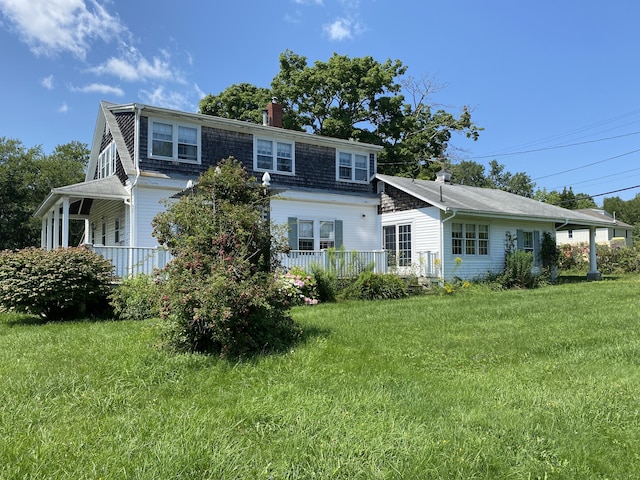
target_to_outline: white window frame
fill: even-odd
[[[369,183],[370,175],[370,168],[369,153],[365,152],[336,149],[336,180],[341,182],[358,183]],[[358,157],[363,157],[364,161],[365,167],[359,166],[357,161]],[[348,170],[348,176],[346,174]],[[359,178],[363,176],[365,178]]]
[[[201,164],[201,128],[199,125],[168,120],[157,118],[149,118],[148,135],[148,157],[150,158],[166,160],[191,164]],[[165,140],[171,143],[172,147],[172,156],[166,156],[153,153],[154,135],[154,124],[160,124],[172,126],[171,133],[171,140]],[[180,142],[179,133],[181,127],[191,129],[196,131],[196,143]],[[179,149],[180,145],[186,145],[197,148],[196,159],[180,158]]]
[[[253,171],[274,173],[284,175],[295,175],[295,142],[274,137],[262,136],[254,136],[253,149]],[[258,160],[258,146],[260,142],[267,142],[271,143],[271,151],[270,155],[271,163],[271,168],[260,167]],[[278,146],[281,145],[286,145],[289,147],[291,154],[290,160],[291,164],[291,171],[279,168],[279,159],[286,159],[286,157],[280,157]]]
[[[534,239],[534,232],[529,230],[523,230],[522,233],[523,234],[522,247],[523,251],[528,252],[534,253],[535,248],[534,245],[535,240]]]
[[[486,257],[490,256],[490,228],[489,224],[482,223],[460,222],[451,222],[451,254],[454,256],[463,256]],[[458,233],[462,236],[454,236],[454,233]],[[462,227],[459,231],[455,226]]]
[[[301,218],[297,220],[298,235],[297,233],[298,250],[305,251],[303,250],[315,251],[324,250],[335,247],[336,231],[335,220]],[[302,225],[307,225],[311,223],[311,236],[306,236],[300,235],[303,229]],[[331,231],[328,236],[323,237],[323,225],[328,225],[329,223],[332,226]],[[313,248],[300,248],[300,242],[302,241],[311,242]]]
[[[115,142],[112,141],[102,150],[98,156],[98,178],[105,178],[112,175],[116,172],[116,155],[117,151]]]
[[[413,226],[411,222],[403,222],[403,223],[383,225],[383,247],[393,255],[389,258],[394,262],[389,266],[402,267],[410,267],[413,262]],[[394,231],[393,238],[394,245],[390,249],[387,240],[387,236],[384,229],[391,229],[392,227]]]

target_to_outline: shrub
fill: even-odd
[[[299,267],[295,267],[284,274],[277,275],[277,279],[280,283],[280,288],[284,295],[291,299],[291,305],[300,305],[305,304],[310,305],[314,305],[318,303],[317,287],[315,278]]]
[[[360,274],[355,281],[342,292],[345,299],[360,299],[364,300],[385,299],[396,299],[408,296],[408,290],[406,282],[396,274],[383,274],[366,271]]]
[[[317,297],[320,302],[334,302],[337,300],[338,290],[338,280],[337,276],[334,272],[326,270],[319,265],[311,265],[311,272],[315,280],[316,284]]]
[[[532,288],[537,286],[538,277],[532,271],[534,260],[532,253],[520,250],[514,250],[507,253],[505,260],[505,269],[499,279],[505,288]]]
[[[117,318],[122,319],[140,320],[159,316],[160,302],[160,291],[159,278],[142,274],[135,277],[130,277],[124,278],[118,286],[114,288],[112,292],[109,296],[109,300],[113,308],[114,314]]]
[[[154,218],[154,236],[171,251],[173,258],[165,271],[166,279],[163,283],[161,317],[166,321],[164,344],[178,350],[214,353],[224,357],[245,357],[282,349],[300,337],[302,331],[289,315],[288,309],[300,299],[295,296],[301,290],[292,290],[290,281],[273,274],[279,252],[272,241],[270,228],[263,216],[269,200],[260,184],[234,158],[228,158],[201,175],[194,190]]]
[[[0,253],[0,306],[7,310],[39,315],[50,320],[77,318],[87,315],[99,315],[107,304],[106,300],[113,278],[113,265],[101,256],[81,247],[47,251],[35,248],[29,248],[13,252],[5,251]]]

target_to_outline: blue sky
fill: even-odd
[[[369,55],[382,62],[389,58],[401,60],[415,79],[427,78],[439,87],[430,100],[457,114],[467,104],[476,123],[485,129],[476,143],[457,136],[451,143],[454,157],[486,164],[495,158],[511,172],[527,172],[539,188],[561,190],[565,186],[594,196],[599,205],[606,195],[629,199],[640,193],[640,27],[640,4],[631,1],[541,0],[534,2],[499,1],[317,0],[236,0],[232,2],[143,0],[0,0],[0,60],[4,70],[0,77],[0,137],[20,139],[26,147],[41,145],[47,154],[57,145],[76,140],[90,144],[100,99],[124,103],[137,102],[196,112],[199,98],[208,93],[217,94],[233,84],[244,82],[267,88],[278,71],[278,55],[287,49],[307,57],[309,63],[327,60],[334,52],[352,57]]]

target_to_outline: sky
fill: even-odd
[[[437,87],[428,101],[458,115],[466,105],[471,109],[473,122],[484,129],[476,142],[455,134],[449,145],[454,161],[470,160],[486,165],[495,158],[510,173],[526,172],[539,189],[558,190],[571,187],[575,193],[591,194],[599,206],[604,198],[618,196],[626,201],[640,194],[640,13],[640,1],[550,0],[524,1],[502,0],[240,0],[215,2],[207,0],[0,0],[0,137],[20,140],[25,147],[41,146],[46,155],[59,145],[75,140],[91,145],[100,100],[122,103],[141,103],[192,112],[198,111],[198,102],[205,94],[218,94],[234,84],[245,83],[267,88],[279,70],[278,56],[287,50],[306,57],[309,64],[326,61],[335,53],[353,58],[370,56],[379,61],[400,59],[413,79],[425,79]]]

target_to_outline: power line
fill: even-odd
[[[640,131],[636,131],[616,136],[608,137],[581,142],[573,143],[569,144],[546,147],[535,149],[519,151],[509,153],[505,153],[490,155],[483,155],[474,157],[472,158],[479,159],[490,158],[504,156],[508,156],[522,154],[532,153],[570,147],[582,145],[626,137],[640,134]]]
[[[602,163],[635,153],[640,152],[640,148],[635,150],[618,155],[584,165],[570,169],[539,177],[534,178],[531,180],[538,180],[570,172],[598,164]]]

